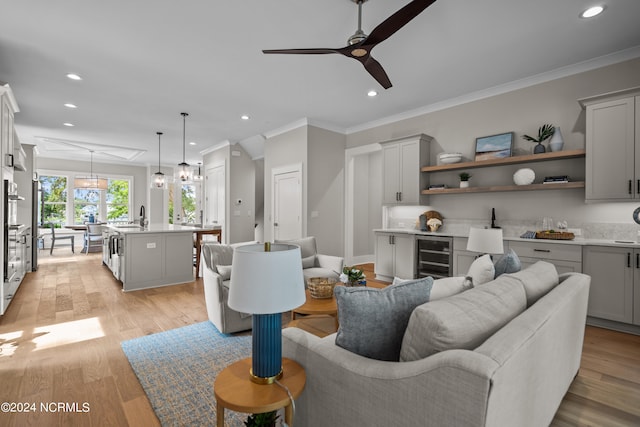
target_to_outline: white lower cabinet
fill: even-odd
[[[570,272],[582,272],[582,247],[578,245],[532,241],[509,241],[505,246],[505,251],[512,248],[519,258],[523,269],[539,261],[546,261],[554,264],[559,274]]]
[[[584,273],[591,276],[591,284],[589,296],[588,316],[631,324],[640,325],[640,250],[636,249],[601,246],[588,246],[583,249]]]
[[[414,235],[398,233],[376,232],[375,267],[376,278],[380,280],[392,281],[395,276],[404,279],[410,279],[415,278],[415,239]]]

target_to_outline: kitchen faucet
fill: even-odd
[[[140,212],[140,226],[143,227],[145,226],[146,213],[144,205],[141,205]]]

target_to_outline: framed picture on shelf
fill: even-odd
[[[475,161],[479,161],[502,158],[510,157],[512,154],[513,136],[514,132],[509,132],[500,134],[476,138],[475,151]]]

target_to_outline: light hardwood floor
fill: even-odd
[[[120,346],[121,341],[202,321],[207,319],[201,279],[181,285],[127,293],[121,292],[121,286],[101,263],[101,254],[67,255],[62,248],[55,251],[53,257],[44,257],[37,272],[28,274],[10,307],[0,322],[0,402],[36,403],[36,411],[27,413],[0,413],[0,426],[158,426],[158,421]],[[552,426],[640,426],[640,337],[589,327],[586,336],[581,370],[564,400]],[[63,412],[50,404],[58,402],[79,406],[76,412]],[[370,281],[374,276],[369,264],[365,268]],[[47,404],[49,412],[43,411],[39,403]],[[86,402],[89,406],[85,413],[82,405]]]

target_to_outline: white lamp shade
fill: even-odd
[[[476,252],[486,254],[499,254],[504,253],[503,242],[503,234],[502,229],[496,228],[489,228],[485,229],[475,228],[470,228],[467,246],[468,251]]]
[[[74,180],[74,188],[80,189],[84,189],[107,190],[108,188],[108,182],[106,178],[90,177],[76,177]]]
[[[233,256],[231,279],[228,302],[229,307],[240,312],[255,314],[268,314],[281,313],[298,307],[304,303],[306,299],[302,269],[301,252],[298,246],[286,244],[271,244],[270,252],[265,252],[264,245],[246,245],[235,248]]]

